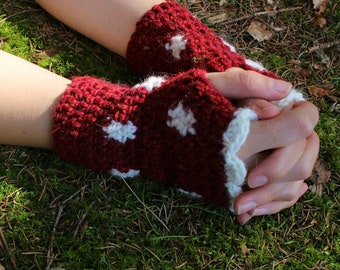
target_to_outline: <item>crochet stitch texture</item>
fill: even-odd
[[[271,77],[277,78],[276,75],[268,71],[260,64],[244,58],[241,54],[236,53],[235,48],[219,37],[182,6],[174,1],[168,1],[155,6],[144,15],[136,25],[136,29],[129,42],[126,53],[126,58],[130,66],[141,74],[150,74],[150,72],[171,73],[176,73],[194,68],[204,69],[209,72],[224,71],[231,67],[239,67],[248,70],[254,70]]]
[[[242,138],[237,129],[230,133],[228,127],[234,116],[236,109],[230,101],[215,90],[206,79],[205,71],[194,69],[167,79],[155,77],[133,87],[112,84],[100,79],[87,76],[74,78],[71,84],[61,98],[56,109],[53,126],[53,134],[56,152],[66,161],[77,163],[91,169],[109,171],[114,175],[122,177],[133,177],[138,175],[164,183],[173,184],[176,188],[223,206],[230,206],[230,200],[241,192],[245,175],[240,183],[236,183],[237,188],[230,194],[227,186],[228,176],[226,163],[227,153],[234,155],[227,149],[234,143],[224,139],[224,136]],[[248,131],[246,127],[243,137],[245,139]],[[236,148],[243,144],[241,140]],[[239,130],[242,134],[243,124]]]
[[[174,185],[179,191],[194,197],[202,197],[218,205],[227,206],[232,210],[234,200],[242,191],[247,171],[245,165],[237,156],[238,151],[247,138],[250,122],[257,119],[257,115],[251,109],[235,108],[231,102],[216,91],[205,78],[205,71],[223,71],[231,67],[238,67],[248,70],[253,70],[274,78],[279,78],[274,74],[269,72],[260,64],[247,59],[236,53],[235,48],[215,35],[210,29],[195,18],[183,7],[172,0],[153,7],[138,23],[127,49],[127,60],[132,67],[141,74],[149,74],[149,72],[176,73],[189,70],[168,79],[154,76],[147,78],[144,82],[131,87],[109,83],[103,80],[87,76],[74,78],[71,84],[58,103],[54,118],[53,133],[56,152],[65,160],[77,163],[91,169],[110,171],[113,175],[125,178],[141,175],[147,178]],[[280,108],[294,101],[303,100],[301,93],[293,91],[286,99],[276,102]]]

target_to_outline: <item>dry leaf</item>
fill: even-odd
[[[329,91],[322,88],[318,86],[314,85],[313,86],[309,86],[308,89],[312,95],[316,98],[324,97],[325,96],[329,96]]]
[[[322,28],[327,24],[327,20],[326,19],[321,13],[322,12],[315,12],[314,25],[315,27],[319,27]]]
[[[336,102],[335,103],[331,105],[329,111],[331,112],[340,113],[340,104]]]
[[[246,245],[247,244],[241,243],[241,247],[240,245],[241,249],[241,253],[244,255],[246,255],[250,253],[250,251]]]
[[[212,24],[215,24],[223,22],[229,19],[229,17],[227,13],[223,13],[221,14],[215,15],[208,18],[207,19],[208,22]]]
[[[310,191],[317,194],[317,195],[321,195],[323,190],[323,188],[328,181],[329,181],[331,174],[332,173],[328,170],[326,165],[324,161],[320,159],[318,159],[315,164],[313,172],[309,179],[311,180],[313,184],[309,186]]]
[[[247,31],[253,38],[260,42],[265,40],[269,40],[273,35],[273,32],[263,23],[257,21],[253,21],[248,28]]]
[[[279,4],[279,0],[267,0],[267,6],[265,8],[266,11],[269,11],[269,9],[272,10],[276,10]]]
[[[328,55],[322,50],[317,50],[316,53],[319,58],[321,61],[321,63],[326,64],[327,67],[330,67],[330,59]]]
[[[318,223],[317,219],[313,219],[311,222],[311,226],[312,225],[318,224]]]
[[[221,7],[222,6],[228,2],[227,0],[220,0],[219,6]]]
[[[320,12],[324,12],[326,9],[327,4],[328,0],[313,0],[314,8],[315,9],[319,9]]]
[[[303,77],[307,77],[311,75],[312,75],[312,71],[311,70],[300,67],[294,67],[296,68],[292,68],[291,70]]]
[[[269,12],[273,10],[272,6],[267,5],[264,7],[264,11]]]
[[[314,9],[318,9],[320,6],[323,0],[313,0],[314,8]]]

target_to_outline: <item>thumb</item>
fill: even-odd
[[[275,117],[280,113],[281,109],[277,106],[272,103],[271,102],[264,99],[256,98],[246,98],[248,99],[237,100],[236,104],[237,104],[238,107],[247,107],[255,111],[259,119],[262,120],[269,119]]]
[[[289,93],[291,91],[292,85],[288,82],[272,78],[261,74],[254,71],[244,70],[240,68],[231,68],[223,72],[206,73],[208,79],[211,83],[213,87],[223,95],[231,99],[259,98],[266,99],[271,101],[285,98]]]

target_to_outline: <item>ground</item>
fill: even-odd
[[[312,1],[275,1],[277,6],[264,1],[204,0],[182,1],[195,15],[249,58],[256,59],[304,91],[306,97],[320,109],[320,121],[317,128],[321,141],[320,164],[309,181],[311,188],[320,190],[321,196],[309,191],[295,206],[268,217],[260,217],[241,227],[227,210],[182,196],[170,187],[142,179],[136,179],[126,182],[115,179],[104,173],[99,174],[63,162],[50,151],[22,147],[0,146],[0,268],[11,269],[340,269],[339,212],[340,161],[339,132],[339,46],[340,10],[338,1],[328,1],[325,10],[314,9]],[[123,59],[71,30],[51,17],[32,1],[14,1],[0,0],[0,48],[66,77],[87,74],[125,83],[136,83],[141,79],[129,69]],[[263,28],[256,28],[264,41],[258,41],[247,31],[254,21]],[[332,175],[327,183],[328,170]]]

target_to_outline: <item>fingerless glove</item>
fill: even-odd
[[[109,83],[103,80],[87,76],[74,78],[57,105],[53,123],[53,134],[55,150],[64,160],[80,164],[90,169],[109,171],[114,175],[122,178],[140,176],[173,185],[181,191],[196,197],[201,197],[219,205],[232,207],[233,199],[241,193],[247,171],[243,163],[236,154],[246,139],[249,129],[249,122],[258,118],[250,109],[238,109],[226,98],[216,91],[208,81],[204,70],[194,69],[169,78],[161,77],[151,77],[142,83],[131,87]]]
[[[196,18],[186,9],[175,1],[168,1],[155,6],[143,16],[137,24],[134,34],[131,37],[127,48],[126,55],[127,61],[132,68],[141,74],[145,75],[154,72],[176,73],[194,68],[198,68],[203,69],[209,72],[224,71],[231,67],[238,67],[248,70],[255,70],[263,74],[275,78],[279,77],[268,71],[260,64],[245,58],[236,52],[235,48],[219,37],[200,21]]]

